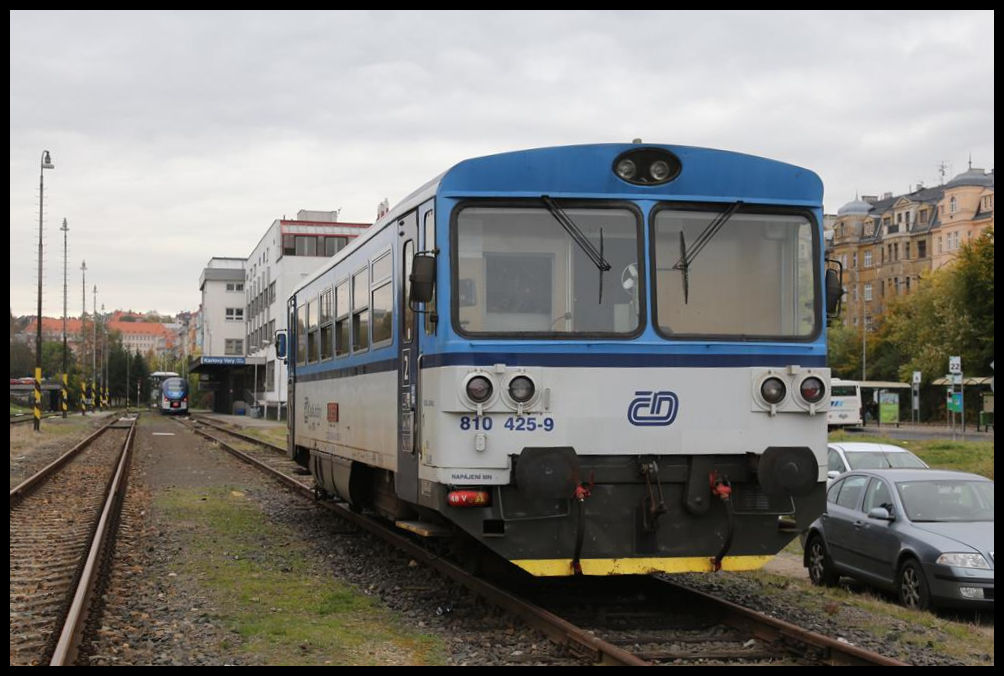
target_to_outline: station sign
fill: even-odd
[[[246,361],[244,357],[225,357],[203,356],[201,359],[201,364],[206,365],[245,365]]]

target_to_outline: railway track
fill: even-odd
[[[10,426],[14,426],[18,424],[23,424],[33,422],[34,418],[33,414],[24,414],[16,416],[10,416]],[[61,413],[47,413],[42,416],[43,420],[48,418],[61,417]]]
[[[353,512],[341,503],[324,500],[316,503],[405,551],[413,559],[450,577],[487,600],[515,614],[559,645],[595,664],[639,666],[658,665],[874,665],[891,666],[904,664],[657,577],[641,576],[540,580],[517,576],[491,582],[451,562],[381,520]],[[286,457],[284,449],[204,418],[193,421],[197,431],[240,459],[253,464],[306,497],[316,498],[312,478]]]
[[[10,536],[10,665],[72,664],[100,572],[100,565],[109,548],[126,483],[136,418],[113,420],[35,475],[10,491],[9,532]]]

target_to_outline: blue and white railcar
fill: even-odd
[[[755,569],[763,564],[823,510],[829,374],[826,364],[826,289],[839,289],[822,256],[822,182],[807,169],[753,156],[693,147],[640,144],[605,144],[529,150],[464,160],[405,199],[292,293],[290,307],[290,454],[311,469],[321,490],[395,519],[401,526],[424,534],[463,533],[536,576]]]
[[[178,376],[164,378],[161,382],[158,391],[159,407],[162,415],[187,415],[189,407],[189,390],[187,380]]]

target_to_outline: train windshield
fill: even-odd
[[[639,215],[633,209],[613,207],[563,207],[560,212],[575,224],[568,230],[548,207],[483,206],[462,208],[456,219],[456,244],[455,315],[459,331],[466,334],[576,334],[581,335],[632,334],[640,329],[638,263],[641,255]],[[599,266],[590,253],[598,254],[604,264]]]
[[[162,387],[165,396],[172,397],[177,397],[185,394],[187,387],[185,380],[181,378],[168,378],[163,382]]]
[[[809,339],[817,332],[817,284],[814,271],[815,250],[812,224],[806,216],[799,214],[748,213],[734,207],[721,211],[698,209],[663,208],[656,211],[653,222],[655,321],[661,333],[670,338],[693,336],[750,339]]]

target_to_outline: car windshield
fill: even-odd
[[[857,470],[891,468],[927,468],[926,464],[910,452],[899,452],[889,453],[877,451],[867,452],[847,452],[846,456],[851,469]]]
[[[923,480],[897,483],[897,488],[908,518],[915,522],[994,522],[994,483],[989,481],[951,480]]]
[[[673,338],[711,336],[746,339],[807,339],[817,331],[816,289],[813,227],[806,216],[795,214],[754,213],[738,210],[726,220],[719,219],[718,229],[710,234],[708,225],[715,221],[719,212],[679,208],[662,208],[656,212],[653,222],[655,282],[654,286],[657,327],[663,335]]]

